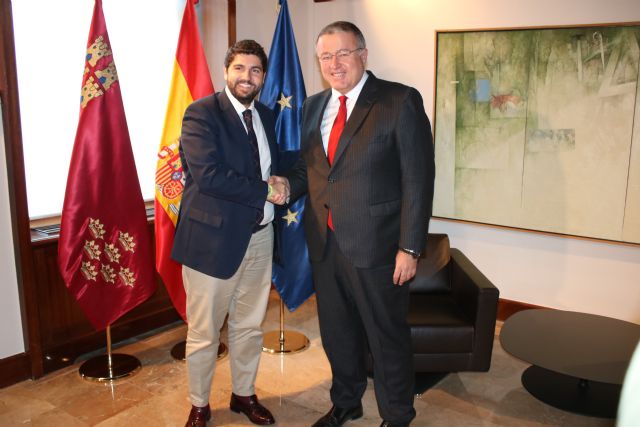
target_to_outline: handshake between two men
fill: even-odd
[[[283,177],[277,176],[271,176],[267,182],[269,186],[269,190],[267,198],[267,201],[279,205],[283,205],[288,202],[290,195],[290,187],[288,179]]]

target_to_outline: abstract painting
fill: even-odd
[[[616,24],[580,27],[513,29],[477,31],[437,31],[435,116],[436,186],[434,201],[434,216],[517,228],[640,244],[640,24]]]

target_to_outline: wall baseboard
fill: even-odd
[[[104,331],[97,332],[93,331],[89,334],[77,335],[70,334],[69,338],[58,345],[48,347],[45,352],[43,374],[47,374],[75,363],[79,357],[104,348],[105,344],[105,338]],[[182,321],[172,306],[153,313],[146,313],[138,318],[133,318],[126,321],[119,320],[112,327],[113,346],[117,347],[122,342],[150,332],[155,333],[157,329],[165,329],[174,323]],[[24,352],[0,360],[0,389],[31,378],[36,378],[40,376],[33,373],[31,366],[31,354]]]
[[[540,306],[517,301],[510,300],[506,299],[499,299],[498,305],[497,316],[497,321],[504,321],[512,315],[520,311],[531,309],[542,309],[547,307]]]
[[[20,353],[0,360],[0,388],[6,387],[27,379],[31,377],[30,360],[28,353]]]

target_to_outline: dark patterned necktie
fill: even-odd
[[[256,177],[261,178],[262,176],[259,151],[257,138],[254,130],[251,110],[249,108],[243,112],[243,118],[246,125],[250,145],[252,149],[254,163],[255,169]]]
[[[258,179],[262,179],[262,175],[261,168],[259,151],[257,137],[255,133],[253,125],[252,112],[249,108],[243,112],[243,118],[246,125],[249,139],[249,143],[251,147],[252,151],[254,164],[255,168],[255,174]],[[257,215],[256,222],[256,226],[259,226],[263,219],[264,215],[264,211],[260,209]]]

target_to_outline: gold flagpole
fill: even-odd
[[[108,360],[107,363],[109,375],[109,378],[113,378],[113,373],[112,352],[112,345],[110,329],[110,325],[108,325],[106,330],[107,342],[107,356]]]
[[[86,361],[80,366],[79,371],[80,376],[86,380],[100,382],[112,382],[136,374],[141,368],[141,363],[135,356],[124,354],[112,353],[111,333],[109,324],[106,329],[107,345],[107,354],[94,357]]]
[[[264,333],[263,346],[263,352],[267,352],[273,354],[292,354],[300,352],[308,348],[309,346],[309,339],[303,334],[293,331],[286,331],[284,328],[284,302],[280,296],[280,327],[279,331],[272,331]]]

